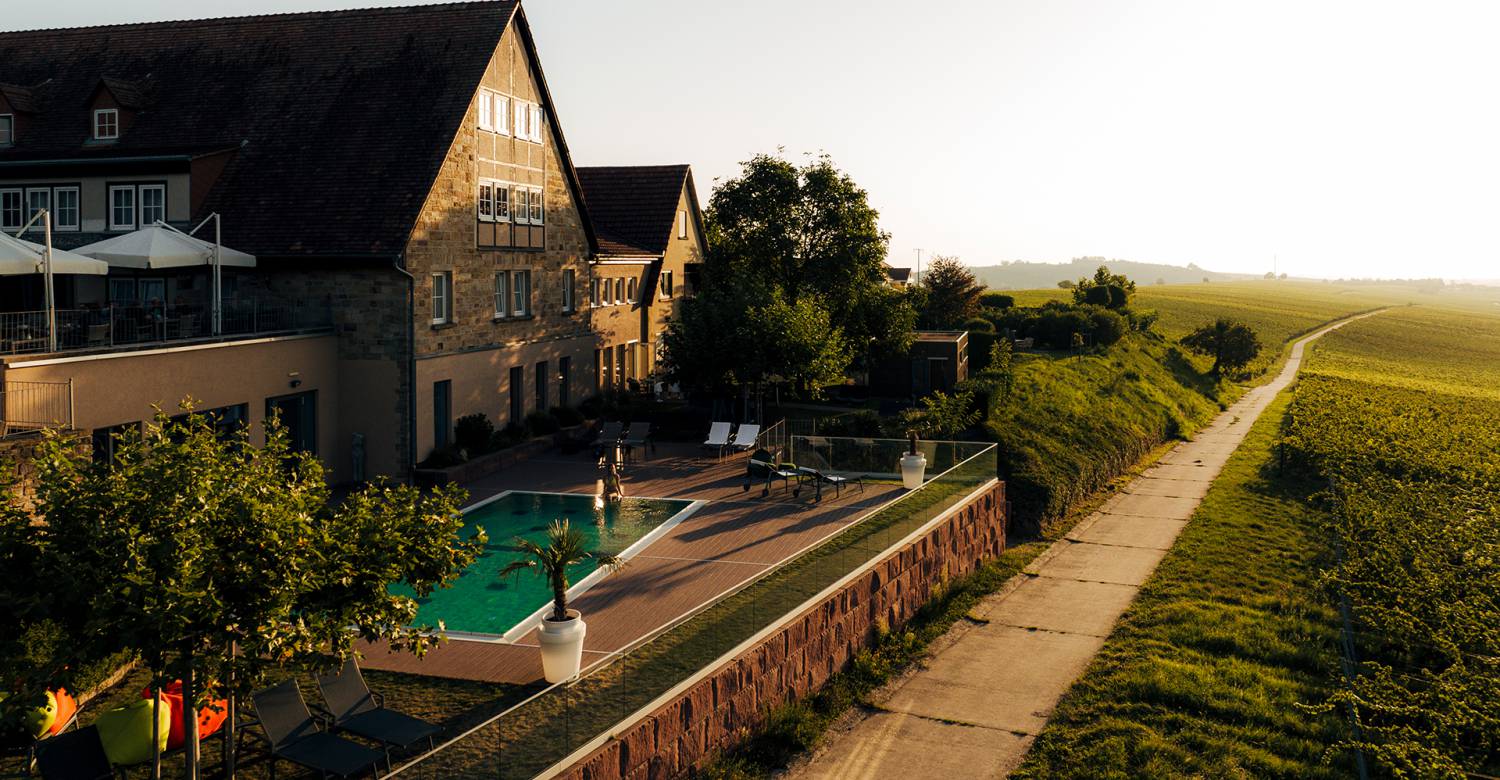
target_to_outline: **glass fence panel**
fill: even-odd
[[[925,485],[905,492],[850,527],[690,615],[685,616],[589,668],[577,681],[549,688],[476,729],[397,769],[396,776],[530,778],[552,766],[732,651],[850,573],[861,569],[996,475],[996,450],[990,443],[921,442],[930,462]],[[893,468],[908,444],[904,441],[790,436],[789,452],[814,468],[865,475],[874,480],[899,481],[899,475]]]

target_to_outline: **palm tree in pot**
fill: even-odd
[[[570,528],[568,520],[564,519],[549,525],[546,545],[516,537],[515,546],[524,557],[508,564],[499,572],[502,578],[528,570],[535,570],[546,578],[553,594],[552,611],[543,618],[538,634],[543,660],[544,677],[549,682],[560,682],[574,677],[579,673],[586,626],[578,611],[567,607],[568,567],[590,560],[596,561],[602,568],[617,569],[624,563],[617,555],[588,550],[583,534]]]

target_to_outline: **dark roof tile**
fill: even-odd
[[[680,196],[687,181],[690,166],[681,164],[654,166],[606,166],[577,168],[589,214],[597,236],[600,252],[605,255],[658,256],[664,253],[671,237]]]

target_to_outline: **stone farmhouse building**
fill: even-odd
[[[386,476],[409,478],[414,465],[450,441],[456,418],[483,411],[498,427],[650,374],[664,321],[687,290],[703,248],[701,218],[688,166],[576,169],[520,2],[483,2],[0,33],[0,227],[12,236],[39,208],[50,211],[56,249],[76,248],[160,222],[213,239],[203,220],[218,214],[223,246],[254,255],[254,265],[222,269],[222,325],[210,329],[208,267],[139,268],[110,266],[107,275],[55,275],[56,325],[48,321],[40,275],[0,276],[0,365],[6,432],[58,422],[94,434],[95,448],[108,448],[109,433],[189,397],[224,421],[258,424],[279,413],[298,445],[321,456],[339,482]],[[34,227],[22,238],[42,242]]]

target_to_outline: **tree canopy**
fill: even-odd
[[[980,301],[985,289],[972,272],[955,257],[937,255],[922,279],[922,289],[925,294],[920,320],[924,327],[943,330],[956,329],[967,320],[978,315],[981,309]]]
[[[1128,305],[1129,297],[1136,292],[1136,283],[1124,275],[1111,273],[1107,266],[1100,265],[1092,278],[1082,277],[1072,286],[1074,302],[1080,304],[1091,304],[1113,309],[1123,309]]]
[[[1213,323],[1199,327],[1180,341],[1193,352],[1214,357],[1211,373],[1218,375],[1227,370],[1236,370],[1250,363],[1260,353],[1261,345],[1255,332],[1247,325],[1222,317]]]
[[[825,155],[799,167],[779,156],[759,155],[743,163],[740,175],[717,185],[705,213],[707,245],[702,292],[683,303],[666,334],[664,368],[671,377],[695,387],[721,391],[731,386],[782,380],[807,393],[842,378],[851,365],[870,356],[906,350],[917,315],[907,293],[885,286],[888,236],[878,228],[878,214],[863,191]]]
[[[417,602],[388,592],[389,585],[404,582],[422,596],[454,579],[478,554],[484,535],[461,541],[460,491],[452,487],[425,494],[412,488],[373,484],[333,504],[323,467],[315,457],[292,449],[285,431],[273,420],[265,429],[265,446],[252,446],[247,427],[225,435],[199,413],[173,419],[160,412],[141,429],[120,434],[112,460],[95,459],[63,435],[48,434],[36,458],[36,516],[13,504],[0,513],[0,621],[12,632],[59,636],[45,655],[26,655],[24,646],[0,642],[0,664],[20,675],[3,683],[20,699],[35,700],[47,686],[71,685],[70,675],[82,666],[125,649],[136,652],[153,672],[153,686],[182,678],[185,696],[200,702],[253,689],[270,669],[289,663],[323,665],[348,656],[356,639],[389,639],[394,647],[421,653],[435,641],[431,626],[414,626]]]

